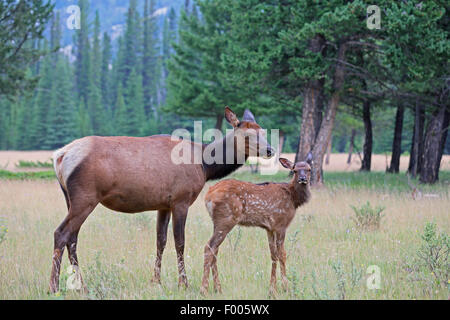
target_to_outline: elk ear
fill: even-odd
[[[313,163],[313,156],[311,152],[310,151],[307,155],[307,157],[305,161],[306,162],[311,166]]]
[[[242,121],[252,122],[256,122],[255,118],[251,111],[248,109],[247,108],[244,112],[243,116]]]
[[[235,129],[239,124],[240,123],[235,113],[227,106],[225,108],[225,117],[228,123],[230,123]]]
[[[294,166],[294,164],[290,161],[287,159],[283,158],[279,158],[279,160],[283,167],[284,167],[290,170],[293,170]]]

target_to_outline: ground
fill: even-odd
[[[312,199],[308,204],[298,209],[297,214],[288,230],[286,242],[288,272],[290,287],[288,292],[283,292],[279,281],[278,299],[449,299],[449,279],[442,279],[437,283],[434,274],[418,262],[418,252],[423,243],[421,236],[426,222],[434,222],[441,231],[450,233],[449,209],[450,204],[449,189],[450,171],[442,171],[440,182],[432,187],[418,186],[423,194],[414,199],[404,175],[387,175],[382,172],[367,174],[352,172],[327,172],[325,176],[327,183],[324,188],[312,190]],[[176,258],[171,229],[162,264],[162,287],[150,283],[156,251],[156,212],[148,212],[132,215],[116,213],[99,205],[80,230],[78,251],[82,272],[89,289],[89,295],[84,295],[66,288],[68,260],[65,252],[63,263],[60,294],[52,295],[47,294],[50,273],[54,230],[66,215],[65,201],[56,181],[50,177],[45,179],[0,179],[0,225],[8,229],[0,243],[0,299],[202,299],[199,288],[203,271],[203,249],[212,233],[212,224],[203,202],[205,192],[214,182],[208,183],[190,210],[186,226],[186,266],[190,287],[186,290],[178,290]],[[228,236],[219,251],[218,265],[223,294],[212,293],[206,298],[219,299],[268,299],[271,261],[265,230],[237,227]],[[379,230],[361,230],[356,227],[352,205],[359,207],[369,201],[372,207],[385,206]],[[254,181],[288,181],[286,171],[272,177],[255,175],[243,171],[235,174],[235,178]],[[380,268],[380,288],[371,290],[367,287],[368,267],[374,265]],[[18,160],[47,161],[47,156],[30,153],[31,157],[14,158]],[[6,153],[1,153],[0,158],[7,158]],[[346,165],[334,163],[342,168]]]

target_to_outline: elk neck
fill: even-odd
[[[310,190],[309,183],[307,184],[300,184],[297,182],[295,177],[294,177],[291,182],[289,186],[290,191],[291,193],[295,208],[297,208],[309,201],[310,197]]]
[[[202,159],[203,170],[205,173],[206,181],[211,180],[219,179],[224,177],[230,174],[236,170],[244,164],[248,157],[248,155],[245,155],[245,150],[237,150],[235,142],[235,136],[233,131],[225,136],[222,140],[214,141],[209,144],[203,144],[203,152],[207,146],[209,150],[222,150],[221,159],[217,159],[212,163],[206,163],[203,155]],[[227,163],[227,152],[233,152],[233,161],[228,161],[232,163]],[[212,155],[215,159],[215,153],[216,152],[212,151]]]

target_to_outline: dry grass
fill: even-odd
[[[384,192],[324,189],[314,190],[311,202],[300,209],[288,231],[286,243],[288,258],[287,264],[290,281],[290,292],[280,292],[278,299],[448,299],[449,288],[415,280],[404,266],[411,261],[421,243],[420,234],[426,221],[434,221],[443,231],[450,232],[448,210],[450,203],[448,192],[441,193],[439,197],[414,201],[408,193],[389,193]],[[156,250],[155,212],[149,212],[133,215],[116,213],[99,206],[84,224],[80,233],[78,251],[83,274],[89,288],[98,292],[94,297],[129,299],[200,299],[199,289],[203,268],[203,249],[212,232],[212,224],[203,204],[205,189],[191,208],[186,225],[186,263],[190,289],[177,290],[176,256],[171,231],[163,260],[162,287],[150,285]],[[47,295],[53,243],[53,232],[66,214],[65,202],[56,181],[12,181],[0,180],[0,224],[6,224],[9,230],[5,241],[0,244],[0,299],[39,299],[54,298]],[[253,228],[234,229],[220,248],[218,264],[224,294],[211,294],[210,299],[267,299],[271,263],[265,231]],[[359,232],[350,218],[353,214],[350,205],[360,205],[366,202],[386,207],[380,231]],[[366,286],[366,270],[369,265],[378,265],[381,270],[381,290],[368,290]],[[68,290],[62,294],[68,299],[87,298]],[[65,253],[63,273],[68,264],[67,253]]]
[[[16,165],[20,160],[48,162],[51,158],[53,151],[0,151],[0,169],[12,171],[38,171],[46,169],[32,168],[16,168]],[[348,154],[342,153],[332,154],[331,153],[329,165],[324,165],[324,171],[355,171],[360,170],[361,162],[357,154],[353,155],[351,164],[347,165],[347,160]],[[372,171],[386,171],[386,162],[389,166],[391,157],[384,155],[373,155],[372,160]],[[450,155],[444,155],[441,161],[441,170],[448,171],[450,170]],[[401,156],[400,163],[400,171],[406,171],[409,160],[409,156]],[[282,156],[292,161],[295,159],[295,154],[291,153],[284,153]],[[280,165],[280,170],[286,170]],[[268,161],[262,160],[260,161],[264,163]],[[240,170],[245,170],[244,168]]]

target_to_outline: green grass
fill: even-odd
[[[20,160],[19,161],[18,165],[17,163],[16,166],[18,168],[52,168],[53,166],[52,162],[31,161]]]
[[[370,190],[384,192],[410,192],[412,191],[408,184],[408,178],[404,173],[396,174],[388,174],[384,172],[325,172],[324,177],[325,185],[332,190],[340,190],[344,189],[357,190]],[[249,172],[240,172],[234,173],[224,179],[231,179],[229,178],[257,183],[268,181],[275,182],[288,182],[292,178],[284,171],[271,175],[253,174]],[[5,170],[0,170],[0,179],[17,180],[29,180],[52,179],[56,177],[54,171],[28,172],[13,172]],[[423,192],[428,193],[447,193],[450,185],[450,171],[440,171],[440,179],[435,185],[428,185],[420,184],[417,179],[411,179],[411,182]]]
[[[324,172],[324,182],[327,187],[333,190],[347,189],[356,190],[368,190],[388,192],[410,192],[412,191],[408,184],[408,178],[404,173],[396,174],[390,174],[383,172]],[[232,174],[230,178],[258,183],[267,181],[278,182],[287,182],[291,179],[285,171],[269,176],[261,175],[248,172],[241,172]],[[440,179],[435,185],[428,185],[420,184],[417,179],[411,179],[411,182],[423,192],[440,192],[447,193],[450,185],[450,171],[440,171]]]
[[[56,177],[54,171],[29,172],[13,172],[5,170],[0,170],[0,179],[13,180],[30,180],[53,179]]]

